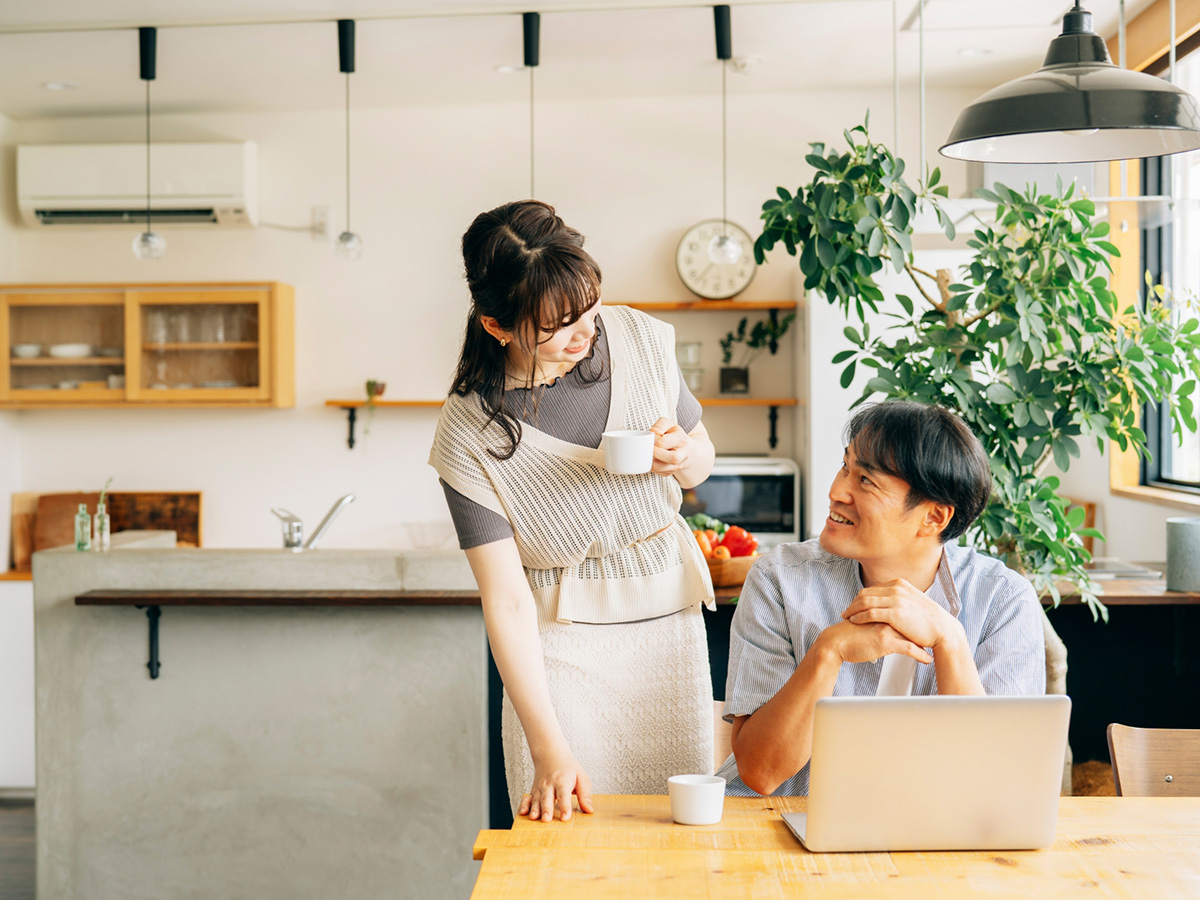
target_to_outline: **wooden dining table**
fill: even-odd
[[[722,821],[714,826],[683,826],[672,823],[667,796],[595,796],[596,813],[548,823],[519,820],[509,830],[481,830],[473,854],[482,863],[472,897],[476,900],[573,898],[698,898],[910,898],[914,900],[956,900],[960,898],[1088,898],[1152,900],[1200,898],[1200,798],[1062,797],[1055,842],[1049,849],[934,852],[810,853],[799,844],[781,818],[781,812],[806,810],[805,797],[726,798]]]

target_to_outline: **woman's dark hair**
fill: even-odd
[[[941,533],[940,540],[944,543],[963,534],[984,508],[991,494],[992,480],[987,456],[979,440],[960,418],[946,409],[910,401],[886,401],[858,410],[846,427],[845,446],[852,446],[858,462],[865,467],[878,469],[909,484],[908,509],[928,500],[954,507],[954,516]]]
[[[499,422],[510,444],[502,451],[488,450],[497,459],[511,458],[521,438],[521,422],[505,408],[506,354],[499,342],[485,331],[480,317],[493,317],[501,328],[514,334],[517,345],[533,360],[530,381],[536,369],[536,350],[539,331],[552,333],[575,322],[600,299],[601,270],[595,260],[583,250],[584,238],[578,231],[565,225],[552,206],[534,199],[508,203],[477,216],[462,238],[465,274],[472,298],[462,351],[450,392],[463,396],[476,391],[490,420]]]

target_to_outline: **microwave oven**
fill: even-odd
[[[717,456],[711,474],[705,482],[684,491],[681,513],[684,517],[703,512],[728,524],[741,526],[754,535],[762,548],[769,549],[781,543],[798,541],[800,537],[801,507],[799,469],[794,461],[784,458]]]

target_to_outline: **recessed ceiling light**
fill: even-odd
[[[969,57],[978,57],[990,54],[992,51],[986,48],[970,47],[964,47],[966,48],[961,48],[957,51],[960,56]]]
[[[525,67],[520,65],[506,64],[494,66],[494,70],[498,73],[505,74],[512,74],[519,71],[522,71]]]
[[[45,89],[53,91],[67,91],[77,89],[79,86],[78,82],[70,81],[52,81],[42,84]]]

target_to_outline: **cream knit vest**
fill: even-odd
[[[499,424],[488,424],[477,394],[461,397],[451,393],[443,407],[429,461],[446,483],[468,498],[509,520],[537,607],[540,631],[559,623],[613,623],[655,618],[703,603],[713,609],[713,592],[706,562],[679,511],[683,494],[676,479],[653,474],[615,476],[603,467],[603,451],[565,442],[524,423],[517,451],[507,460],[497,460],[487,451],[508,446]],[[611,403],[605,430],[648,429],[661,417],[674,419],[680,388],[672,327],[626,306],[603,307],[602,316],[610,347]]]

